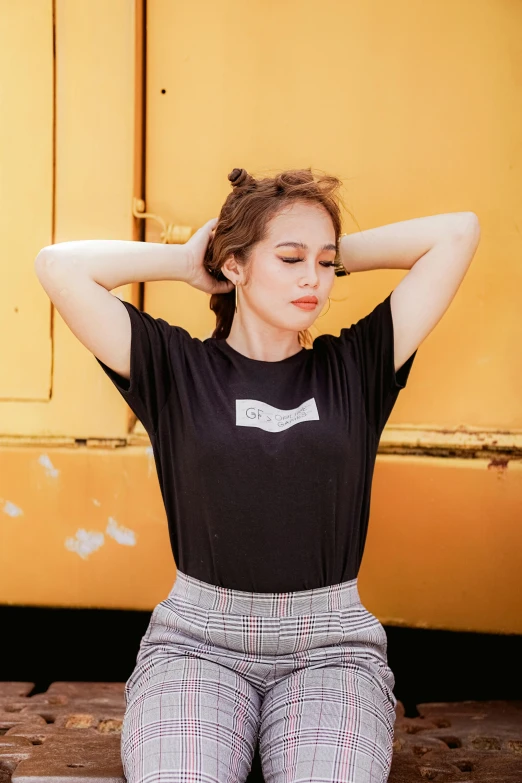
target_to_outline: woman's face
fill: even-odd
[[[248,283],[244,284],[245,278],[243,268],[238,293],[238,310],[245,307],[260,319],[275,327],[297,331],[309,328],[324,309],[335,279],[334,263],[336,256],[335,233],[331,218],[326,210],[318,205],[304,202],[295,202],[282,210],[269,222],[267,237],[253,248],[250,258]],[[292,301],[307,296],[317,297],[317,304],[310,309],[299,308]]]

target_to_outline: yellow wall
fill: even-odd
[[[308,165],[343,178],[346,203],[362,229],[428,214],[472,210],[480,217],[482,237],[474,262],[447,314],[421,346],[407,387],[400,396],[381,441],[373,485],[371,523],[360,578],[362,600],[384,623],[510,633],[522,633],[521,525],[522,379],[520,296],[520,146],[522,107],[519,99],[521,6],[490,1],[369,3],[299,0],[276,2],[147,0],[146,104],[142,106],[143,25],[141,0],[55,0],[29,0],[0,6],[0,78],[12,121],[0,129],[1,220],[3,242],[0,323],[4,335],[0,373],[0,602],[16,604],[150,608],[166,595],[176,575],[149,440],[93,358],[54,311],[32,270],[38,249],[53,242],[93,238],[140,239],[144,221],[132,217],[132,198],[146,196],[146,209],[171,223],[194,229],[218,212],[230,188],[226,174],[237,165],[259,174]],[[403,271],[381,270],[336,279],[332,305],[314,331],[336,333],[370,311],[402,279]],[[144,308],[204,339],[214,326],[207,295],[175,281],[144,285]],[[138,286],[125,286],[113,292],[138,304]],[[160,241],[159,224],[147,219],[145,239]],[[358,230],[347,214],[344,231]]]

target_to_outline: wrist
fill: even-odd
[[[189,282],[192,273],[193,265],[193,260],[189,249],[183,244],[171,244],[169,247],[171,254],[169,261],[168,277],[164,278],[174,281]]]

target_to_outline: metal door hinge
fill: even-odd
[[[163,229],[160,235],[162,243],[169,244],[183,244],[189,239],[193,232],[193,228],[189,226],[176,225],[171,223],[167,224],[163,218],[154,214],[145,212],[145,204],[144,200],[133,197],[132,212],[135,217],[142,219],[149,218],[158,222]]]

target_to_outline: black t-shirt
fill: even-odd
[[[315,338],[312,349],[304,349],[281,361],[269,362],[250,359],[229,346],[225,339],[192,337],[187,330],[145,313],[126,301],[132,328],[130,382],[96,359],[150,434],[175,563],[182,572],[213,585],[256,592],[283,592],[328,586],[356,578],[361,563],[368,526],[372,477],[379,439],[401,389],[405,387],[416,350],[395,374],[391,293],[372,312],[336,336],[326,333]]]

